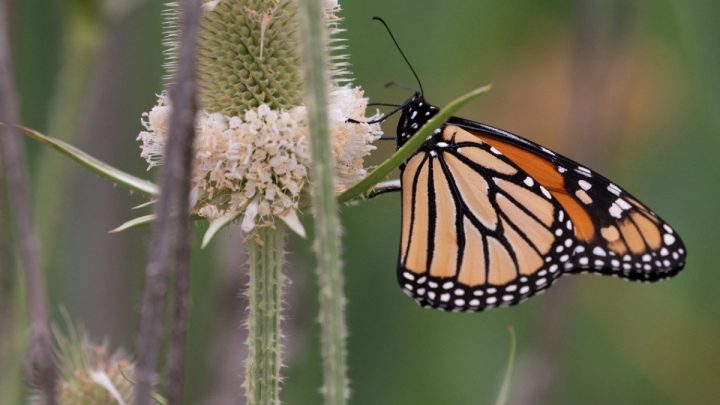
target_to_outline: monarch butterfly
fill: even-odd
[[[401,288],[422,306],[454,311],[480,311],[498,306],[514,305],[550,287],[561,275],[586,272],[615,276],[629,280],[652,282],[674,276],[685,266],[686,254],[684,244],[675,231],[652,211],[630,194],[603,176],[559,154],[515,134],[480,123],[452,116],[433,133],[418,150],[401,165],[402,223],[397,275]],[[396,110],[402,112],[397,127],[397,147],[401,146],[440,110],[425,100],[421,90]]]

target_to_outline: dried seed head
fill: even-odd
[[[84,404],[113,405],[125,403],[130,404],[134,397],[135,364],[126,353],[120,350],[114,351],[110,350],[107,343],[97,344],[91,342],[82,328],[74,326],[69,320],[69,316],[65,315],[66,332],[57,327],[52,328],[56,344],[57,359],[60,371],[57,392],[58,403],[66,405]],[[40,395],[32,394],[30,400],[31,404],[44,402]]]

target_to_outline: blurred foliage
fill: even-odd
[[[392,195],[343,209],[353,404],[470,404],[491,403],[501,382],[508,342],[507,325],[514,325],[518,339],[518,362],[510,396],[532,384],[521,371],[524,355],[537,347],[540,334],[564,336],[552,404],[720,403],[720,388],[715,381],[720,372],[720,298],[715,287],[720,281],[720,258],[714,245],[720,238],[720,216],[715,212],[720,193],[720,164],[715,156],[720,144],[720,49],[715,45],[720,34],[720,3],[710,0],[623,1],[617,0],[490,1],[370,0],[342,2],[355,79],[375,102],[402,102],[410,93],[383,85],[394,80],[415,88],[413,78],[382,28],[370,18],[377,14],[387,20],[420,76],[429,101],[440,105],[473,88],[492,81],[494,90],[463,110],[460,115],[514,131],[573,157],[582,158],[644,200],[679,231],[689,249],[687,270],[671,281],[650,286],[591,276],[577,277],[567,307],[560,308],[566,321],[562,330],[543,330],[544,309],[555,289],[520,306],[473,315],[422,310],[396,287],[395,268],[400,225],[399,196]],[[37,203],[57,216],[55,225],[39,236],[51,250],[43,252],[53,306],[66,305],[76,321],[84,323],[94,340],[108,336],[111,347],[134,348],[149,227],[114,236],[106,231],[136,215],[128,207],[144,202],[66,162],[62,172],[67,191]],[[98,14],[97,55],[90,70],[82,72],[88,88],[81,100],[58,100],[83,106],[73,142],[94,155],[140,176],[147,176],[134,138],[140,129],[140,114],[150,108],[162,86],[161,1],[146,1],[119,20]],[[188,349],[188,403],[217,403],[222,388],[240,394],[239,368],[226,365],[243,355],[242,339],[221,340],[241,330],[241,312],[227,309],[244,303],[234,296],[243,284],[243,261],[235,256],[243,238],[229,232],[225,241],[193,254],[193,306]],[[48,128],[60,70],[71,62],[62,58],[71,2],[16,1],[13,23],[17,74],[24,124],[44,131]],[[288,272],[292,281],[287,313],[289,352],[284,402],[292,405],[319,403],[320,370],[312,264],[308,241],[295,240]],[[34,144],[29,144],[33,174],[48,155]],[[581,106],[591,114],[588,132],[573,130]],[[392,142],[379,146],[374,163],[391,154]],[[385,131],[394,134],[394,122],[388,122]],[[0,392],[0,403],[13,402]],[[592,10],[581,20],[579,10]]]

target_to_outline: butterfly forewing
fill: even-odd
[[[524,143],[513,142],[513,138],[498,139],[502,132],[486,126],[475,131],[477,137],[490,144],[517,163],[539,182],[549,189],[554,198],[563,206],[575,226],[575,236],[577,243],[572,253],[572,264],[565,271],[570,273],[591,272],[614,275],[633,280],[654,281],[672,276],[684,267],[686,251],[682,242],[671,227],[629,193],[599,174],[565,157],[537,145],[535,150],[531,150],[532,143],[528,141]]]

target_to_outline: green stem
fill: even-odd
[[[508,357],[504,374],[498,395],[495,402],[495,405],[505,405],[508,403],[512,378],[512,374],[514,366],[516,350],[517,345],[515,332],[513,327],[509,325],[510,347]]]
[[[284,246],[285,230],[281,225],[278,229],[261,228],[256,231],[257,240],[249,240],[249,273],[250,277],[248,291],[248,335],[247,339],[248,353],[245,372],[245,391],[248,405],[279,405],[280,379],[280,369],[282,365],[282,353],[280,325],[281,321],[282,290],[284,279],[282,272],[284,257]]]
[[[327,106],[328,98],[328,64],[326,23],[323,18],[323,2],[319,0],[304,0],[299,3],[300,37],[308,113],[312,159],[312,200],[315,217],[316,238],[315,245],[317,260],[317,272],[319,287],[319,320],[321,331],[321,345],[324,381],[322,390],[326,405],[338,405],[347,403],[349,396],[349,386],[346,361],[347,353],[346,343],[347,331],[345,316],[345,305],[346,299],[343,292],[343,281],[341,251],[341,231],[336,197],[332,147],[329,130]]]
[[[475,98],[491,89],[492,85],[487,85],[469,92],[458,98],[452,101],[436,115],[426,123],[423,127],[389,158],[376,168],[363,179],[341,194],[338,198],[340,203],[345,203],[363,195],[372,187],[384,178],[393,170],[398,167],[418,149],[432,132],[439,127],[458,110],[470,101]]]

